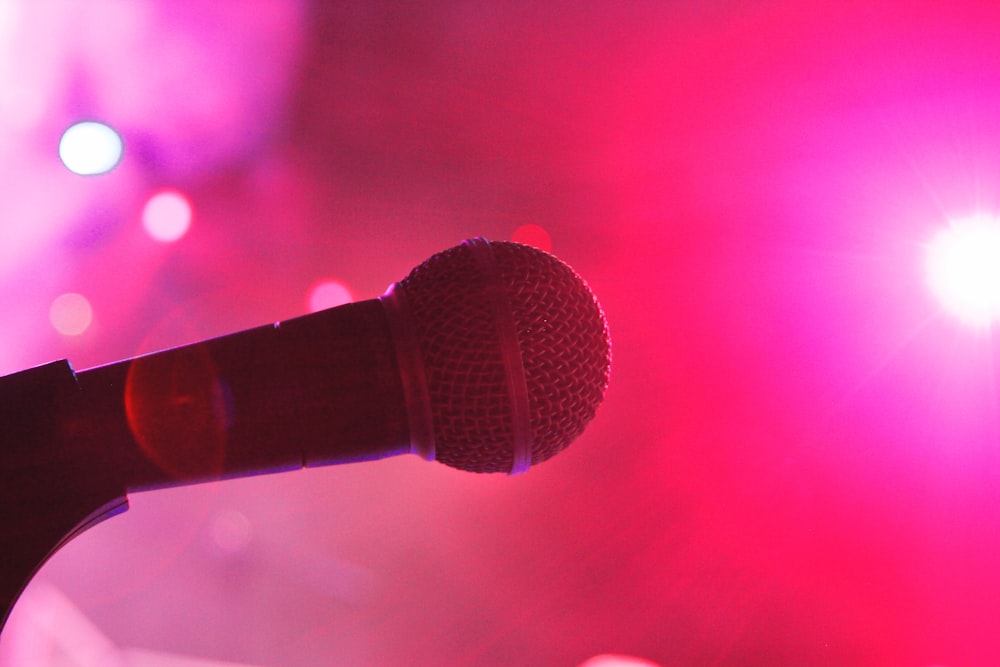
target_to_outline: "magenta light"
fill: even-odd
[[[55,298],[50,307],[49,315],[51,324],[60,333],[67,336],[76,336],[82,334],[90,327],[93,317],[92,309],[89,302],[83,295],[75,293],[65,293]]]
[[[307,298],[309,311],[314,312],[349,303],[353,300],[350,289],[338,280],[328,279],[317,282],[311,287]]]
[[[948,228],[940,232],[929,245],[927,259],[927,279],[931,288],[946,309],[961,320],[976,326],[988,326],[990,322],[1000,318],[1000,222],[989,216],[980,214],[969,218],[953,221]]]
[[[188,200],[183,194],[173,191],[163,191],[150,198],[143,209],[142,218],[144,229],[153,239],[165,243],[177,241],[187,233],[192,220],[192,208]]]
[[[644,659],[631,656],[615,654],[601,654],[590,659],[578,666],[581,667],[659,667],[657,664]]]
[[[512,241],[532,246],[547,252],[551,252],[552,248],[552,243],[551,236],[545,228],[536,224],[526,224],[517,228],[512,235]]]

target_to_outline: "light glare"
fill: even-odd
[[[935,237],[928,248],[927,273],[929,285],[947,310],[963,321],[978,326],[986,326],[993,320],[1000,319],[1000,222],[987,216],[980,215],[953,222],[948,229],[942,231]]]
[[[96,122],[87,121],[74,124],[63,133],[59,145],[59,155],[61,160],[70,171],[79,175],[95,175],[108,172],[116,166],[121,158],[123,150],[122,138],[109,126]]]

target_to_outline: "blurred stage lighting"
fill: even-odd
[[[948,228],[940,232],[929,244],[927,258],[927,280],[932,290],[947,310],[962,321],[975,326],[986,327],[993,321],[1000,319],[1000,221],[992,217],[980,214],[969,218],[953,221]]]
[[[210,529],[212,541],[218,553],[229,555],[236,555],[247,550],[253,538],[253,528],[249,519],[241,512],[234,510],[220,511],[212,520]]]
[[[631,656],[616,654],[603,654],[594,657],[582,663],[579,667],[660,667],[656,664],[647,660]]]
[[[63,133],[59,143],[59,156],[64,165],[71,171],[80,175],[95,175],[108,172],[118,164],[122,156],[123,150],[122,138],[110,127],[98,122],[87,121],[74,124]]]
[[[153,239],[165,243],[177,241],[186,234],[190,226],[192,218],[192,208],[186,197],[177,191],[163,191],[150,198],[143,209],[142,218],[144,229]]]
[[[515,230],[512,236],[512,241],[537,248],[546,252],[551,252],[552,246],[551,236],[544,227],[536,224],[527,224],[519,227]]]
[[[76,336],[85,332],[89,327],[92,321],[93,312],[89,301],[82,295],[75,293],[66,293],[57,297],[52,302],[49,315],[51,324],[60,333],[67,336]]]
[[[328,279],[317,282],[310,288],[307,299],[309,312],[315,312],[352,302],[353,298],[347,286],[336,280]]]
[[[0,664],[4,667],[253,667],[252,665],[179,655],[128,647],[120,647],[77,607],[69,597],[56,587],[41,580],[36,580],[25,592],[17,606],[0,643]]]

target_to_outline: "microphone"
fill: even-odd
[[[552,457],[580,435],[603,399],[610,372],[610,338],[602,309],[586,283],[570,267],[546,252],[524,245],[477,238],[434,255],[379,297],[236,333],[79,372],[62,360],[0,379],[0,585],[0,614],[43,560],[79,531],[127,507],[128,492],[307,467],[376,459],[410,452],[470,472],[519,474]]]
[[[82,408],[64,423],[71,438],[87,442],[129,491],[308,466],[367,460],[410,452],[469,472],[523,472],[565,448],[594,416],[608,381],[610,347],[605,319],[589,288],[569,267],[548,254],[528,246],[475,239],[431,257],[378,299],[347,305],[231,335],[77,373]]]

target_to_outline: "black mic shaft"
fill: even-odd
[[[300,468],[305,466],[376,459],[410,451],[410,439],[400,375],[384,309],[379,300],[368,300],[77,373],[79,408],[63,419],[64,437],[76,442],[74,457],[98,474],[114,475],[128,491]]]

